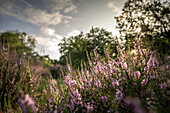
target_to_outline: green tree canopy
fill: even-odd
[[[16,52],[21,54],[32,55],[34,47],[35,47],[36,42],[35,37],[28,35],[24,32],[22,32],[22,33],[16,30],[14,31],[7,31],[0,34],[0,45],[7,49],[9,44],[9,50],[16,49]]]
[[[115,17],[117,22],[117,27],[119,30],[122,38],[126,39],[126,44],[128,44],[133,40],[136,35],[136,30],[137,28],[141,28],[141,33],[146,42],[151,42],[153,43],[153,47],[166,53],[168,48],[170,48],[170,44],[169,40],[170,32],[169,30],[170,28],[169,24],[170,18],[169,14],[170,10],[170,3],[168,2],[162,2],[159,0],[127,0],[127,2],[125,4],[121,14],[119,16]]]
[[[78,68],[76,67],[80,66],[82,61],[88,61],[87,55],[86,53],[87,51],[89,55],[93,51],[95,47],[97,51],[101,56],[104,56],[104,47],[108,48],[109,51],[111,55],[111,56],[115,57],[113,56],[114,52],[115,54],[117,53],[116,48],[116,42],[117,42],[115,37],[113,37],[112,33],[107,31],[106,30],[102,28],[103,29],[97,28],[92,28],[89,33],[83,34],[83,32],[76,36],[72,36],[68,38],[63,38],[61,43],[59,44],[60,48],[59,50],[62,56],[60,58],[59,62],[64,65],[67,63],[66,59],[70,57],[71,57],[72,64],[73,68]]]

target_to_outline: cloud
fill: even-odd
[[[65,8],[64,12],[67,13],[72,12],[70,11],[75,11],[75,13],[78,11],[74,9],[76,9],[76,6],[75,5],[71,5],[70,7]]]
[[[109,1],[106,5],[110,10],[111,8],[113,12],[117,14],[119,14],[121,11],[121,7],[118,7],[115,2],[113,2]]]
[[[66,13],[73,11],[73,12],[76,11],[77,11],[77,7],[75,6],[73,2],[75,0],[42,0],[40,1],[44,1],[43,2],[48,9],[50,9],[51,12],[60,11],[58,10],[63,11]]]
[[[68,21],[73,18],[70,16],[66,16],[68,15],[61,14],[61,11],[63,11],[66,13],[68,13],[72,11],[76,11],[76,6],[74,5],[72,0],[47,0],[49,1],[45,0],[47,2],[43,2],[47,4],[47,8],[42,9],[38,9],[31,4],[27,2],[24,0],[7,0],[2,2],[0,9],[0,14],[7,15],[15,17],[20,20],[31,23],[37,25],[41,26],[56,25],[62,22],[64,19]],[[57,7],[58,6],[60,7]]]
[[[72,31],[66,35],[69,37],[79,35],[81,32],[78,30],[74,30]]]
[[[53,36],[55,34],[55,30],[47,27],[45,28],[46,27],[42,27],[41,30],[44,34],[51,36]]]
[[[51,28],[47,27],[42,27],[41,30],[42,34],[44,34],[44,36],[49,36],[47,37],[55,38],[59,40],[62,39],[62,36],[55,33],[55,30]]]
[[[114,2],[108,2],[107,4],[108,8],[113,8],[114,4]]]
[[[51,59],[55,59],[59,60],[59,58],[61,55],[59,51],[59,46],[57,45],[61,42],[60,40],[56,38],[52,38],[47,36],[36,36],[35,35],[37,42],[35,50],[36,51],[40,54],[38,55],[49,55],[49,56]]]
[[[49,55],[51,59],[55,59],[59,60],[59,58],[61,55],[59,51],[60,46],[59,48],[58,44],[62,41],[61,40],[63,37],[57,34],[56,33],[54,29],[47,27],[43,27],[41,28],[42,36],[35,36],[37,41],[37,43],[35,51],[36,51],[41,55]],[[66,35],[69,37],[71,36],[75,36],[79,34],[81,32],[77,30],[74,30]],[[44,54],[41,50],[43,49],[45,51]]]

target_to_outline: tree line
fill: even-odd
[[[162,55],[170,53],[170,44],[169,39],[170,33],[169,28],[170,30],[169,23],[170,19],[169,15],[170,9],[170,4],[168,1],[162,2],[159,0],[127,0],[124,5],[122,12],[119,16],[115,17],[117,24],[116,28],[120,31],[120,39],[127,41],[122,45],[126,49],[134,49],[130,46],[134,39],[137,34],[136,29],[141,28],[140,34],[143,41],[143,46],[151,46],[152,50],[158,51]],[[94,28],[92,27],[90,31],[85,34],[82,31],[79,35],[68,37],[69,38],[64,37],[59,45],[60,49],[59,50],[61,54],[59,61],[49,59],[48,54],[47,56],[50,63],[57,64],[66,65],[70,58],[71,59],[72,67],[76,69],[84,62],[88,62],[87,54],[93,54],[93,50],[96,49],[98,53],[99,53],[101,57],[105,55],[104,52],[104,48],[107,48],[110,53],[110,56],[116,58],[117,55],[116,46],[118,42],[118,38],[112,35],[112,33],[103,28]],[[1,45],[5,45],[7,48],[7,41],[11,48],[15,48],[17,52],[24,54],[28,56],[34,56],[34,58],[40,58],[42,59],[34,49],[36,45],[36,38],[28,35],[24,32],[12,31],[7,31],[0,34],[0,39]]]

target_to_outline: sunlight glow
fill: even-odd
[[[131,55],[132,54],[136,55],[137,51],[135,49],[131,51]]]
[[[140,32],[141,30],[141,28],[137,28],[135,32]]]
[[[56,30],[50,29],[47,31],[49,36],[50,36],[54,35],[55,31]]]

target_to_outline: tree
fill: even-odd
[[[8,48],[8,44],[9,46],[9,50],[17,49],[16,50],[16,52],[20,54],[24,54],[28,55],[28,56],[33,54],[33,50],[35,46],[36,42],[35,38],[32,36],[28,35],[24,32],[21,32],[23,33],[17,31],[17,30],[13,31],[7,31],[0,34],[0,45],[5,48]]]
[[[62,56],[60,58],[59,63],[63,65],[64,65],[67,63],[66,58],[67,60],[70,56],[71,58],[73,68],[78,68],[78,66],[80,66],[82,61],[88,62],[87,53],[90,54],[96,47],[97,52],[102,56],[104,56],[104,47],[106,47],[109,51],[112,57],[115,52],[115,54],[117,53],[116,48],[116,38],[112,36],[112,33],[105,30],[106,29],[94,28],[92,26],[92,28],[89,33],[83,34],[83,32],[76,36],[72,36],[68,38],[65,38],[65,36],[62,40],[62,43],[59,44],[60,48],[59,50]]]
[[[144,38],[145,42],[152,42],[154,47],[158,50],[164,52],[162,53],[166,53],[168,48],[170,48],[169,35],[170,37],[170,28],[169,24],[170,18],[169,14],[170,10],[170,3],[168,2],[162,2],[159,0],[128,0],[125,4],[123,9],[121,15],[120,15],[116,17],[115,18],[117,22],[117,28],[118,28],[122,38],[126,40],[126,46],[133,40],[137,33],[136,32],[136,31],[139,27],[141,30],[142,37]]]

